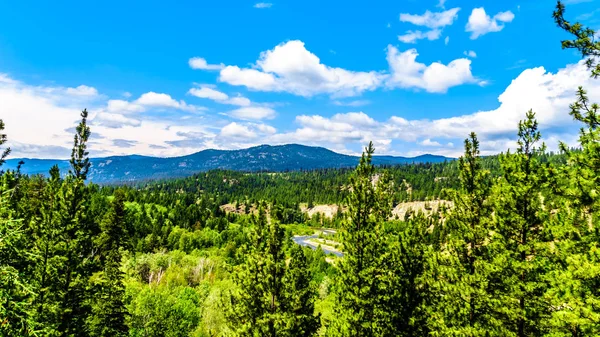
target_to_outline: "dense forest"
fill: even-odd
[[[75,134],[69,172],[64,175],[54,166],[47,176],[22,174],[19,169],[4,171],[0,177],[0,336],[478,336],[600,336],[600,107],[590,101],[584,88],[579,88],[569,113],[580,125],[579,144],[561,144],[559,154],[547,153],[534,111],[524,112],[523,120],[514,127],[518,148],[492,157],[481,157],[475,131],[464,142],[464,154],[459,160],[442,163],[376,167],[371,160],[375,150],[370,143],[356,168],[278,173],[246,173],[216,170],[181,179],[150,182],[138,185],[101,187],[86,182],[90,167],[87,148],[90,131],[84,109]],[[558,26],[574,37],[561,43],[563,48],[580,51],[595,78],[600,76],[600,43],[593,40],[597,32],[564,19],[564,6],[559,1],[553,16]],[[402,218],[392,217],[392,208],[402,201],[447,199],[452,206],[429,212],[409,212]],[[314,249],[295,244],[293,236],[313,234],[321,245],[338,247],[343,256],[327,255],[318,246]],[[315,219],[302,210],[317,204],[342,205],[332,217]],[[9,139],[0,120],[0,147]],[[11,153],[7,147],[0,155],[0,166]],[[325,235],[320,227],[336,228],[335,234]]]

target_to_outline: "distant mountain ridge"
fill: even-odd
[[[200,172],[215,169],[222,169],[251,172],[258,172],[262,171],[273,172],[353,167],[357,165],[360,157],[341,154],[322,147],[315,147],[296,144],[274,146],[264,145],[238,150],[219,150],[209,149],[185,156],[164,158],[134,155],[91,158],[91,168],[88,176],[89,180],[99,184],[132,182],[157,179],[163,179],[188,176]],[[62,173],[66,173],[69,168],[69,160],[15,158],[7,160],[2,169],[16,169],[19,161],[24,161],[21,171],[27,174],[46,174],[52,166],[57,165]],[[447,157],[427,154],[411,158],[391,156],[373,156],[374,165],[394,165],[416,163],[436,163],[454,159]]]

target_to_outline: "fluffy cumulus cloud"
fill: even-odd
[[[369,72],[353,71],[324,65],[317,56],[306,49],[303,41],[293,40],[281,44],[272,49],[261,53],[259,58],[253,68],[241,68],[237,66],[226,66],[220,73],[219,80],[232,85],[245,86],[251,90],[289,92],[301,96],[308,97],[323,93],[338,96],[353,96],[369,90],[375,90],[382,82],[385,75],[374,71]]]
[[[429,92],[440,93],[444,93],[451,87],[469,83],[481,83],[471,74],[471,60],[464,58],[454,60],[447,65],[437,62],[427,65],[416,61],[418,54],[416,49],[410,49],[404,52],[399,51],[396,47],[389,45],[387,49],[387,60],[390,66],[390,71],[391,75],[386,82],[387,87],[418,88],[423,89]]]
[[[425,13],[421,15],[405,13],[400,14],[400,21],[410,23],[414,25],[426,27],[430,29],[429,31],[416,30],[416,31],[409,30],[404,34],[397,37],[401,42],[408,43],[415,43],[419,40],[423,39],[432,40],[438,40],[441,36],[443,27],[452,25],[458,16],[459,8],[453,8],[448,10],[437,12],[426,11]],[[441,1],[439,7],[443,8],[445,2]]]
[[[387,60],[389,64],[390,71],[353,71],[324,65],[317,56],[306,49],[303,41],[290,41],[280,44],[273,49],[261,53],[259,60],[250,68],[241,68],[237,66],[226,66],[220,72],[219,81],[236,86],[244,86],[251,90],[275,92],[286,92],[301,96],[308,97],[320,94],[328,94],[335,98],[350,97],[382,87],[393,88],[398,87],[424,89],[430,92],[443,93],[453,86],[478,82],[472,74],[470,66],[471,61],[467,59],[457,59],[446,65],[436,62],[428,66],[416,61],[417,52],[414,48],[401,53],[396,47],[388,46]],[[190,93],[199,97],[218,94],[201,89],[191,90]]]
[[[330,115],[306,114],[296,116],[294,124],[278,130],[263,122],[277,114],[270,107],[240,106],[223,114],[198,114],[199,108],[162,93],[149,92],[131,100],[109,99],[100,94],[83,95],[79,92],[93,92],[87,89],[27,85],[6,75],[0,75],[0,115],[6,123],[6,129],[15,157],[69,157],[73,128],[78,121],[81,106],[89,106],[92,137],[90,149],[93,155],[137,154],[161,156],[183,155],[209,148],[231,149],[263,144],[299,143],[323,146],[346,153],[356,152],[369,141],[374,141],[380,154],[418,155],[425,152],[454,156],[459,156],[462,150],[458,145],[473,130],[480,136],[482,152],[486,154],[497,153],[515,145],[517,123],[532,108],[537,114],[541,130],[550,148],[556,148],[559,139],[576,146],[577,126],[568,114],[570,103],[574,101],[574,93],[578,85],[584,85],[593,101],[600,99],[600,82],[591,80],[586,65],[581,62],[552,73],[541,67],[524,70],[499,96],[497,109],[483,111],[468,111],[458,116],[436,119],[410,119],[394,114],[385,118],[374,118],[366,112],[358,111]],[[416,62],[416,51],[401,52],[390,47],[388,53],[395,68],[391,69],[386,85],[421,88],[429,91],[440,92],[457,83],[476,80],[470,75],[468,59],[464,59],[463,64],[436,64],[426,65]],[[213,87],[199,94],[213,100],[228,100]],[[452,83],[440,81],[441,77],[454,79]]]
[[[323,145],[343,151],[348,149],[349,144],[362,145],[371,140],[379,145],[379,153],[392,153],[410,155],[416,155],[424,153],[434,153],[451,156],[460,156],[462,149],[453,145],[458,144],[472,131],[476,131],[481,141],[482,154],[494,154],[516,146],[516,131],[519,120],[523,119],[526,111],[532,109],[536,113],[544,139],[551,149],[556,149],[559,139],[576,146],[577,125],[568,114],[570,103],[574,101],[577,86],[583,84],[594,100],[600,99],[600,83],[589,79],[589,73],[582,61],[580,63],[566,67],[553,74],[541,67],[525,70],[514,80],[499,97],[499,106],[494,110],[466,113],[460,116],[430,120],[409,120],[399,116],[392,116],[385,120],[376,120],[362,112],[339,114],[329,117],[314,115],[304,115],[296,117],[296,122],[299,126],[295,131],[275,135],[269,139],[273,142],[298,142],[317,145]],[[399,151],[392,146],[393,142],[402,142],[406,145]]]
[[[193,113],[198,113],[206,108],[188,104],[182,100],[178,101],[174,99],[168,94],[152,92],[142,94],[138,99],[131,101],[117,99],[115,100],[108,100],[105,107],[97,108],[91,117],[91,124],[111,128],[119,128],[125,126],[138,126],[142,124],[140,113],[153,110],[161,111],[170,110],[174,110]]]
[[[37,157],[45,151],[55,155],[62,149],[67,149],[72,146],[72,135],[64,131],[75,126],[80,114],[79,106],[86,105],[90,106],[94,105],[97,94],[96,89],[85,86],[74,88],[62,87],[36,86],[28,85],[16,80],[5,74],[0,74],[0,115],[6,125],[5,131],[8,136],[10,144],[13,150],[13,156]],[[69,151],[62,156],[69,156]]]
[[[432,139],[427,138],[420,142],[421,145],[429,147],[440,147],[442,146],[439,142],[435,141],[430,140]]]
[[[515,18],[514,14],[510,11],[500,12],[491,17],[486,13],[484,7],[473,9],[467,23],[465,30],[471,33],[470,39],[476,39],[481,36],[493,32],[500,32],[504,27],[504,23],[509,23]]]
[[[225,66],[222,64],[208,64],[208,63],[204,58],[198,57],[192,57],[194,58],[190,58],[188,62],[189,66],[193,69],[206,70],[220,70]]]
[[[97,96],[99,92],[95,88],[84,85],[81,85],[75,88],[67,88],[66,93],[70,95],[83,96]]]
[[[239,124],[235,122],[232,122],[221,129],[220,135],[226,138],[240,139],[245,140],[255,139],[258,135],[254,132],[246,125]]]

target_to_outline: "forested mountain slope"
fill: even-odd
[[[265,145],[239,150],[218,150],[208,149],[187,156],[166,158],[141,156],[137,155],[108,157],[102,158],[92,158],[89,176],[89,180],[98,183],[112,183],[140,181],[165,178],[184,177],[200,172],[216,169],[223,169],[248,172],[258,172],[262,171],[273,172],[308,170],[331,168],[348,168],[357,166],[359,157],[340,154],[321,147],[314,147],[295,144],[274,146]],[[4,169],[15,169],[20,161],[24,162],[20,171],[26,174],[47,174],[52,165],[57,165],[62,172],[67,172],[69,165],[68,160],[39,159],[26,159],[19,158],[7,160]],[[375,156],[374,165],[392,165],[412,163],[432,163],[443,162],[450,159],[442,156],[430,155],[424,155],[412,158],[387,156]]]

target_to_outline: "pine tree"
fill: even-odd
[[[373,145],[369,143],[350,182],[352,191],[348,199],[348,220],[343,223],[343,242],[345,255],[339,265],[340,275],[336,279],[336,284],[334,289],[337,302],[335,312],[337,319],[331,327],[333,333],[342,336],[357,336],[364,337],[381,335],[389,325],[390,308],[380,304],[381,286],[381,275],[386,272],[382,270],[381,259],[385,252],[385,246],[381,228],[382,222],[389,218],[391,211],[390,184],[384,179],[380,179],[375,183],[375,169],[372,163]]]
[[[305,254],[302,248],[298,245],[294,245],[291,251],[291,258],[286,270],[283,281],[284,287],[284,293],[286,297],[285,304],[285,336],[307,337],[315,335],[320,326],[320,316],[315,315],[314,300],[315,302],[315,287],[312,281],[312,274]]]
[[[525,120],[519,123],[519,135],[517,152],[499,156],[503,173],[495,194],[496,203],[495,210],[497,222],[495,230],[497,235],[493,240],[496,266],[501,268],[497,274],[498,285],[501,292],[499,306],[505,315],[504,324],[510,332],[506,336],[539,336],[546,331],[543,322],[549,317],[550,305],[545,299],[544,295],[548,287],[545,276],[551,266],[547,256],[548,246],[548,221],[549,211],[544,202],[548,173],[547,164],[542,164],[538,158],[545,150],[545,145],[537,146],[541,138],[534,112],[528,111]]]
[[[33,332],[34,323],[30,316],[30,301],[35,292],[25,276],[23,268],[27,263],[27,253],[24,246],[25,239],[23,222],[14,219],[14,210],[10,207],[13,190],[13,175],[8,173],[3,173],[0,177],[0,335],[5,336],[26,336]],[[6,143],[7,137],[3,132],[5,125],[0,119],[0,146]],[[10,148],[6,148],[0,155],[0,167],[4,162],[10,152]]]
[[[285,243],[285,233],[277,221],[268,222],[263,205],[260,205],[258,215],[255,221],[255,233],[253,239],[253,245],[246,259],[245,263],[238,267],[233,279],[239,288],[229,296],[228,308],[226,312],[230,326],[236,336],[296,336],[296,333],[302,332],[304,336],[311,336],[316,332],[315,319],[310,319],[313,299],[315,295],[311,288],[310,282],[306,282],[306,261],[298,260],[293,257],[288,271],[284,249]]]
[[[548,275],[552,285],[547,294],[552,304],[552,316],[549,323],[553,330],[554,336],[593,336],[600,335],[600,252],[600,197],[598,191],[600,184],[600,125],[599,106],[590,102],[585,90],[580,86],[577,92],[577,101],[571,105],[570,115],[582,124],[579,140],[581,148],[576,150],[569,149],[566,144],[561,144],[561,150],[568,156],[567,164],[557,172],[555,189],[558,196],[557,213],[553,220],[554,247],[552,251],[556,268]],[[600,42],[595,41],[595,31],[585,27],[579,23],[571,24],[564,18],[565,6],[559,1],[553,16],[557,25],[574,36],[575,40],[566,40],[562,42],[563,48],[576,49],[581,53],[592,73],[592,77],[597,78],[600,74],[600,64],[598,60],[600,53]]]
[[[22,271],[15,267],[26,254],[19,245],[24,239],[21,223],[11,218],[10,211],[6,206],[6,198],[8,194],[5,190],[0,197],[0,335],[5,336],[23,336],[27,335],[31,332],[32,322],[30,318],[29,307],[29,301],[33,292],[32,286],[27,283]]]
[[[103,337],[116,336],[126,336],[129,332],[125,324],[126,310],[124,303],[124,296],[123,273],[120,269],[122,254],[126,239],[125,220],[126,215],[124,201],[124,192],[118,188],[115,192],[111,208],[101,223],[101,235],[97,238],[98,258],[100,263],[103,267],[103,271],[97,273],[92,276],[91,283],[95,289],[91,314],[87,321],[89,328],[90,335]]]
[[[381,323],[384,327],[378,335],[383,336],[429,336],[428,322],[431,318],[427,309],[431,302],[431,294],[427,283],[426,272],[429,261],[428,257],[430,253],[430,244],[429,221],[422,212],[401,222],[397,222],[386,233],[389,248],[382,258],[382,269],[389,272],[382,274],[381,281],[382,298],[379,304],[387,308],[389,313]]]
[[[47,335],[54,335],[57,331],[61,316],[59,305],[63,295],[63,287],[58,281],[61,277],[60,272],[64,266],[64,258],[61,253],[62,230],[61,225],[62,217],[60,216],[61,202],[60,197],[63,183],[57,166],[53,166],[49,172],[49,176],[42,189],[40,196],[43,201],[40,205],[40,216],[38,221],[34,221],[32,233],[34,243],[33,250],[37,257],[38,261],[33,272],[37,287],[37,296],[33,304],[35,308],[34,315],[35,320]]]
[[[479,142],[474,132],[465,141],[465,153],[458,161],[461,189],[447,191],[455,206],[449,210],[442,230],[445,234],[442,240],[442,248],[435,258],[438,265],[439,275],[433,275],[433,286],[439,294],[435,297],[442,300],[436,303],[430,324],[432,329],[445,335],[468,336],[506,336],[502,322],[498,319],[491,292],[492,254],[490,250],[492,206],[490,202],[491,182],[488,171],[482,168],[479,150]]]
[[[64,260],[63,269],[60,273],[61,279],[57,280],[62,286],[62,298],[59,304],[59,311],[61,315],[58,329],[62,336],[78,336],[87,335],[85,323],[90,310],[88,298],[91,296],[87,290],[88,280],[95,270],[96,266],[93,257],[93,238],[97,231],[94,227],[95,223],[87,215],[90,199],[88,188],[85,184],[90,165],[87,149],[87,144],[90,134],[90,129],[87,125],[88,112],[84,109],[81,114],[81,121],[76,130],[69,174],[63,182],[60,194],[61,237],[60,252]]]

